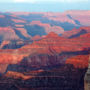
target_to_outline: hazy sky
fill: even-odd
[[[90,10],[90,0],[0,0],[0,11],[5,11],[3,12],[8,11],[26,11],[29,12],[27,11],[32,12],[61,12],[67,10]]]

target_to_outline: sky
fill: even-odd
[[[15,12],[19,11],[30,12],[63,12],[67,10],[90,10],[90,0],[0,0],[0,12],[10,12],[10,11],[14,12],[15,10]]]

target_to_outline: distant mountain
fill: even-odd
[[[65,31],[62,35],[62,37],[69,38],[74,38],[79,37],[85,34],[89,34],[88,33],[90,34],[90,27],[89,26],[87,27],[81,27],[78,29],[75,28],[69,31]]]
[[[61,26],[61,27],[65,29],[63,30],[70,30],[74,28],[75,27],[85,26],[89,26],[90,25],[89,21],[90,23],[90,11],[84,10],[72,10],[70,11],[66,11],[62,13],[56,13],[50,12],[44,13],[46,12],[39,12],[41,13],[37,12],[31,12],[33,13],[26,12],[28,13],[22,12],[11,12],[11,13],[21,17],[29,21],[29,22],[34,21],[40,21],[44,23],[49,23],[51,25]]]
[[[53,13],[47,12],[49,13],[42,12],[38,13],[40,12],[12,12],[0,13],[0,35],[1,39],[0,41],[7,40],[27,40],[32,38],[33,37],[38,35],[41,36],[47,35],[48,33],[53,32],[58,33],[56,34],[60,35],[64,33],[64,31],[72,30],[74,28],[78,28],[84,26],[88,26],[90,25],[89,22],[90,19],[89,18],[90,14],[89,16],[89,11],[65,11],[67,12],[59,13]],[[79,32],[81,33],[85,33],[84,29],[83,31]],[[74,37],[76,36],[71,36]]]

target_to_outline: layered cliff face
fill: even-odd
[[[20,38],[15,34],[15,32],[12,27],[8,26],[9,27],[0,27],[0,36],[1,40],[0,41],[7,40],[16,40]]]
[[[20,48],[15,50],[11,49],[0,50],[0,73],[4,74],[0,80],[0,81],[4,84],[0,85],[0,89],[3,86],[7,86],[2,88],[5,88],[11,89],[12,87],[17,90],[27,89],[32,89],[36,90],[37,88],[46,87],[48,86],[47,90],[48,89],[50,88],[61,89],[65,90],[66,88],[69,90],[74,88],[74,90],[75,90],[78,88],[82,90],[83,90],[83,83],[79,83],[82,82],[83,82],[83,78],[87,67],[88,65],[88,47],[90,47],[90,42],[89,44],[90,38],[87,37],[89,37],[89,33],[86,34],[76,38],[71,39],[67,39],[59,36],[55,33],[53,31],[38,41],[34,41],[32,44],[24,45],[24,46]],[[6,83],[6,84],[4,83],[5,81]],[[86,51],[85,49],[86,47]],[[76,82],[73,82],[74,81]],[[66,87],[63,87],[64,86]]]
[[[88,50],[85,50],[83,49],[86,48],[88,49],[90,46],[90,42],[89,44],[90,38],[88,38],[89,34],[82,35],[82,36],[77,38],[71,39],[67,39],[60,37],[56,34],[52,32],[53,33],[50,33],[43,39],[39,41],[35,41],[33,44],[29,45],[27,45],[21,48],[21,50],[26,50],[27,48],[29,49],[27,50],[32,49],[33,52],[32,55],[30,55],[27,59],[26,57],[27,62],[29,65],[30,67],[30,65],[34,66],[34,65],[38,67],[39,66],[49,66],[49,65],[51,66],[59,64],[62,64],[60,63],[64,64],[67,59],[74,56],[81,55],[82,55],[83,59],[85,54],[86,55],[88,54]],[[85,66],[87,65],[84,62]],[[83,63],[83,60],[82,61]]]
[[[88,49],[90,46],[90,42],[89,44],[90,38],[87,37],[89,37],[89,33],[81,36],[77,38],[69,39],[64,38],[57,35],[56,33],[52,32],[48,34],[49,35],[44,36],[44,38],[38,41],[35,41],[31,44],[25,45],[22,47],[16,50],[11,49],[10,51],[10,49],[2,50],[0,52],[0,63],[4,65],[7,64],[9,68],[8,69],[6,68],[8,70],[23,71],[23,73],[26,69],[26,71],[31,69],[34,68],[35,68],[52,67],[58,65],[65,64],[66,61],[67,64],[71,64],[75,66],[75,67],[79,67],[78,64],[79,63],[81,63],[81,67],[84,68],[86,67],[87,60],[86,63],[82,63],[83,61],[84,60],[78,61],[80,60],[73,59],[71,58],[77,57],[79,55],[83,56],[78,58],[84,58],[84,55],[88,55],[88,50],[85,50],[83,49],[86,48]]]
[[[88,67],[88,63],[89,55],[79,55],[75,56],[71,58],[67,59],[66,64],[70,64],[74,65],[75,68],[87,68]]]

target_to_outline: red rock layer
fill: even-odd
[[[66,64],[71,64],[76,68],[87,68],[88,66],[89,55],[77,55],[79,56],[75,56],[66,60]]]

